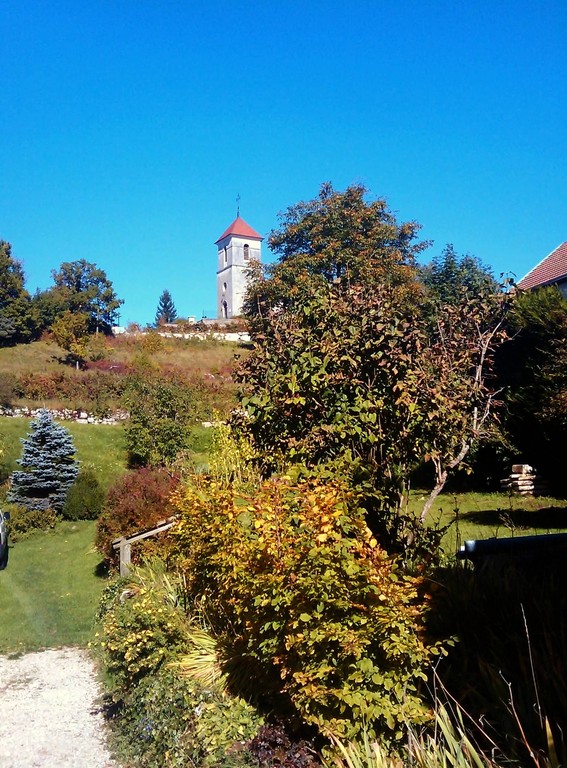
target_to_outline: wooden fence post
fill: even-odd
[[[131,544],[126,538],[122,537],[120,540],[120,548],[119,552],[120,556],[120,576],[124,577],[129,575],[130,571],[131,555]]]

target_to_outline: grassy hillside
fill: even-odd
[[[246,353],[239,345],[212,340],[162,338],[155,333],[142,336],[121,336],[111,339],[95,338],[93,353],[81,371],[66,363],[64,351],[51,341],[44,340],[12,347],[0,348],[0,403],[18,406],[31,406],[64,407],[99,412],[118,408],[121,404],[121,395],[128,375],[135,372],[154,371],[175,376],[185,381],[197,392],[205,418],[211,418],[214,410],[226,411],[234,406],[234,387],[232,376],[236,354]]]
[[[108,367],[114,364],[132,365],[141,355],[149,358],[153,364],[161,368],[177,367],[189,373],[211,373],[215,375],[230,374],[235,353],[241,348],[236,344],[210,340],[160,338],[157,350],[154,342],[142,336],[123,335],[104,340],[104,353],[102,359],[108,363],[102,367]],[[48,340],[42,340],[26,344],[22,344],[12,347],[0,347],[0,371],[12,373],[16,375],[27,372],[33,372],[43,374],[63,369],[75,374],[75,368],[65,363],[65,353],[55,342]],[[95,368],[100,367],[94,362],[86,367]]]

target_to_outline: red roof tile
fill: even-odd
[[[567,242],[564,242],[553,251],[538,264],[519,281],[518,287],[522,289],[528,289],[543,285],[552,284],[561,280],[567,278]]]
[[[219,242],[230,235],[235,235],[241,237],[260,240],[264,238],[253,229],[239,216],[238,216],[218,239],[215,244]]]

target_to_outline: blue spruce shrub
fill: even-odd
[[[65,428],[55,423],[49,411],[43,409],[31,423],[31,429],[26,438],[22,438],[23,447],[22,456],[18,461],[23,470],[12,472],[10,490],[7,497],[8,501],[31,510],[51,510],[58,513],[63,509],[69,488],[73,485],[78,473],[78,463],[75,457],[75,449],[71,435]]]

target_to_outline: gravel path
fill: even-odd
[[[13,659],[0,655],[0,767],[5,768],[116,768],[105,745],[103,715],[97,712],[96,700],[100,693],[92,662],[85,651],[77,648],[63,648],[32,653]]]

